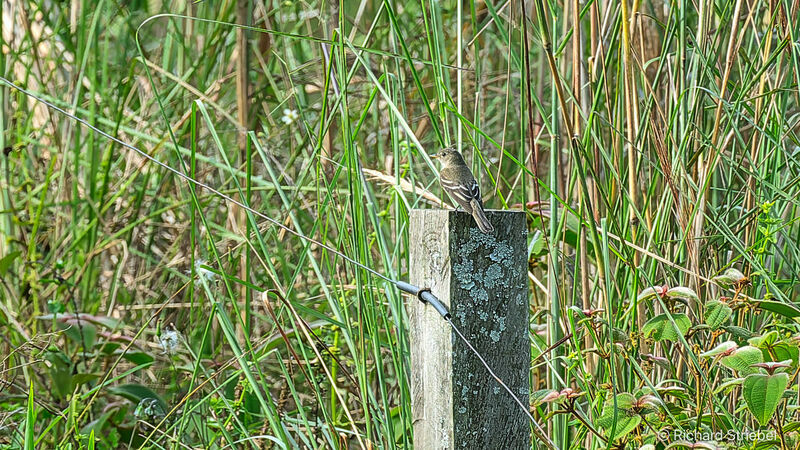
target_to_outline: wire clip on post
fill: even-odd
[[[450,320],[450,313],[441,301],[427,288],[421,288],[406,282],[400,281],[396,281],[395,284],[397,288],[404,292],[408,293],[417,297],[422,303],[429,304],[446,320]]]

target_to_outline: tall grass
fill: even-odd
[[[413,208],[444,207],[431,154],[455,142],[469,159],[490,208],[527,210],[530,229],[532,411],[560,448],[604,448],[610,443],[666,445],[656,430],[743,431],[759,428],[751,407],[743,408],[744,378],[763,369],[731,366],[719,353],[702,355],[729,340],[745,348],[746,338],[776,332],[774,339],[750,341],[765,361],[791,360],[789,391],[766,429],[777,433],[761,445],[797,448],[797,298],[800,269],[798,98],[797,4],[783,0],[744,2],[479,1],[237,2],[3,2],[2,76],[178,170],[393,279],[405,279],[409,266],[408,212]],[[409,448],[413,446],[408,337],[403,297],[389,285],[323,247],[301,239],[144,159],[2,82],[2,192],[0,196],[0,350],[0,446],[35,448],[227,448]],[[709,317],[720,299],[732,308],[728,322],[715,327]],[[751,283],[714,278],[732,267],[742,271]],[[695,294],[669,295],[660,286],[687,287]],[[565,335],[565,343],[543,352]]]

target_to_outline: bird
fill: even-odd
[[[479,186],[471,171],[465,162],[462,155],[455,147],[451,146],[443,149],[432,157],[441,161],[442,167],[439,176],[440,184],[448,195],[455,200],[460,207],[473,216],[481,232],[492,233],[494,229],[485,214]]]

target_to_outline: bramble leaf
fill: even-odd
[[[692,324],[687,315],[683,314],[672,314],[677,330],[670,320],[668,314],[662,314],[650,320],[643,326],[642,331],[645,335],[651,335],[657,341],[667,340],[670,341],[679,341],[679,336],[683,336],[688,331]]]
[[[779,373],[774,375],[756,374],[752,374],[746,377],[743,383],[742,393],[748,408],[759,423],[763,426],[767,424],[774,414],[786,388],[789,381],[789,377],[787,373]]]

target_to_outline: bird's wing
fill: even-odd
[[[471,200],[476,199],[481,201],[481,196],[479,186],[477,182],[474,178],[467,184],[461,184],[457,182],[442,178],[441,181],[442,185],[450,195],[456,198],[460,203],[469,204]]]

